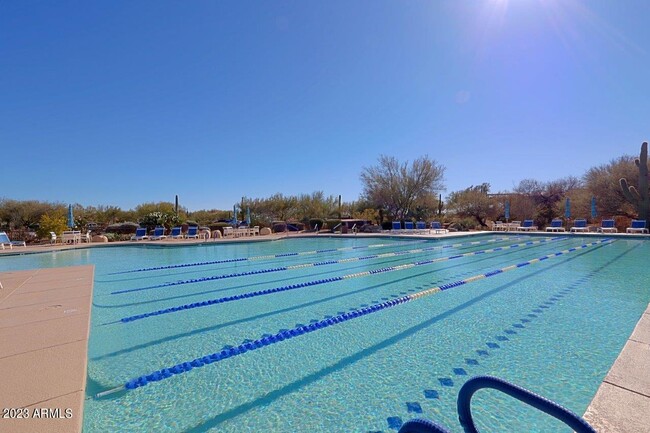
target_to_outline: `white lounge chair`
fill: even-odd
[[[605,233],[617,233],[617,229],[615,226],[615,220],[613,219],[609,219],[605,220],[602,220],[601,225],[602,226],[598,228],[598,232]]]
[[[146,234],[146,228],[137,228],[136,231],[135,235],[133,235],[129,240],[136,241],[148,239],[148,237]]]
[[[189,226],[188,229],[186,236],[187,239],[198,239],[200,235],[199,236],[198,230],[198,226]]]
[[[69,230],[71,231],[64,231],[62,234],[62,243],[64,244],[69,243],[76,244],[81,242],[81,231],[73,231]]]
[[[528,220],[524,220],[522,224],[515,229],[518,231],[537,231],[538,227],[533,225],[534,221],[530,219]]]
[[[632,220],[631,225],[631,226],[626,229],[626,233],[648,233],[648,229],[646,227],[646,221],[644,220]]]
[[[10,248],[8,249],[13,249],[13,246],[21,246],[26,247],[26,245],[25,241],[11,241],[8,236],[6,232],[0,232],[0,244],[3,250],[4,250],[6,245]]]
[[[431,230],[433,230],[435,234],[442,233],[448,233],[448,230],[444,228],[443,228],[441,223],[437,221],[435,221],[431,223]]]
[[[166,239],[167,236],[164,235],[165,228],[163,227],[155,227],[154,232],[150,237],[150,240],[159,240]]]
[[[173,239],[181,239],[183,238],[182,229],[181,227],[173,227],[171,230],[170,237]]]
[[[563,226],[563,221],[560,219],[553,219],[550,226],[546,227],[546,231],[549,232],[565,232],[565,228]]]
[[[588,230],[587,223],[586,219],[576,219],[574,222],[574,226],[570,227],[570,232],[587,232]]]

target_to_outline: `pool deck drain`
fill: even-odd
[[[84,392],[86,383],[87,351],[94,272],[94,265],[63,267],[62,268],[4,272],[0,274],[0,359],[0,431],[17,433],[80,432],[82,428]]]
[[[587,421],[600,433],[612,433],[616,432],[635,433],[648,433],[650,424],[650,303],[630,337],[599,388],[584,416]]]

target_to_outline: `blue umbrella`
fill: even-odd
[[[592,219],[595,219],[597,215],[596,206],[596,200],[594,195],[591,200],[591,215]]]
[[[237,204],[233,205],[233,219],[232,221],[233,225],[237,225],[237,220],[238,222],[237,215]]]
[[[250,209],[251,208],[247,207],[246,214],[246,222],[249,227],[251,223]]]
[[[565,218],[569,219],[571,217],[570,200],[567,196],[565,204]]]
[[[74,221],[72,205],[70,203],[68,210],[67,225],[69,228],[73,228],[75,224],[74,225]]]
[[[510,219],[510,203],[511,202],[507,201],[505,203],[505,219],[508,220]]]

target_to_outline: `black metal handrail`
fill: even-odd
[[[569,410],[550,400],[533,392],[502,379],[491,376],[476,376],[467,381],[460,390],[457,402],[457,408],[461,425],[466,433],[479,433],[475,425],[471,412],[471,397],[479,390],[483,388],[490,388],[500,391],[525,403],[565,423],[577,433],[597,433],[584,419]],[[398,433],[449,433],[445,427],[427,420],[415,419],[407,422],[401,427]]]

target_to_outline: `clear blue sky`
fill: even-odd
[[[364,166],[374,165],[381,153],[406,161],[427,154],[446,167],[447,193],[487,181],[495,192],[509,190],[525,177],[546,181],[570,175],[581,176],[587,169],[625,154],[638,154],[641,142],[650,138],[650,0],[301,1],[54,1],[0,0],[0,198],[33,199],[90,205],[116,205],[128,210],[141,202],[173,201],[175,193],[188,209],[229,209],[244,196],[264,198],[278,192],[289,195],[318,191],[343,196],[344,201],[357,200],[362,190],[359,176]]]

